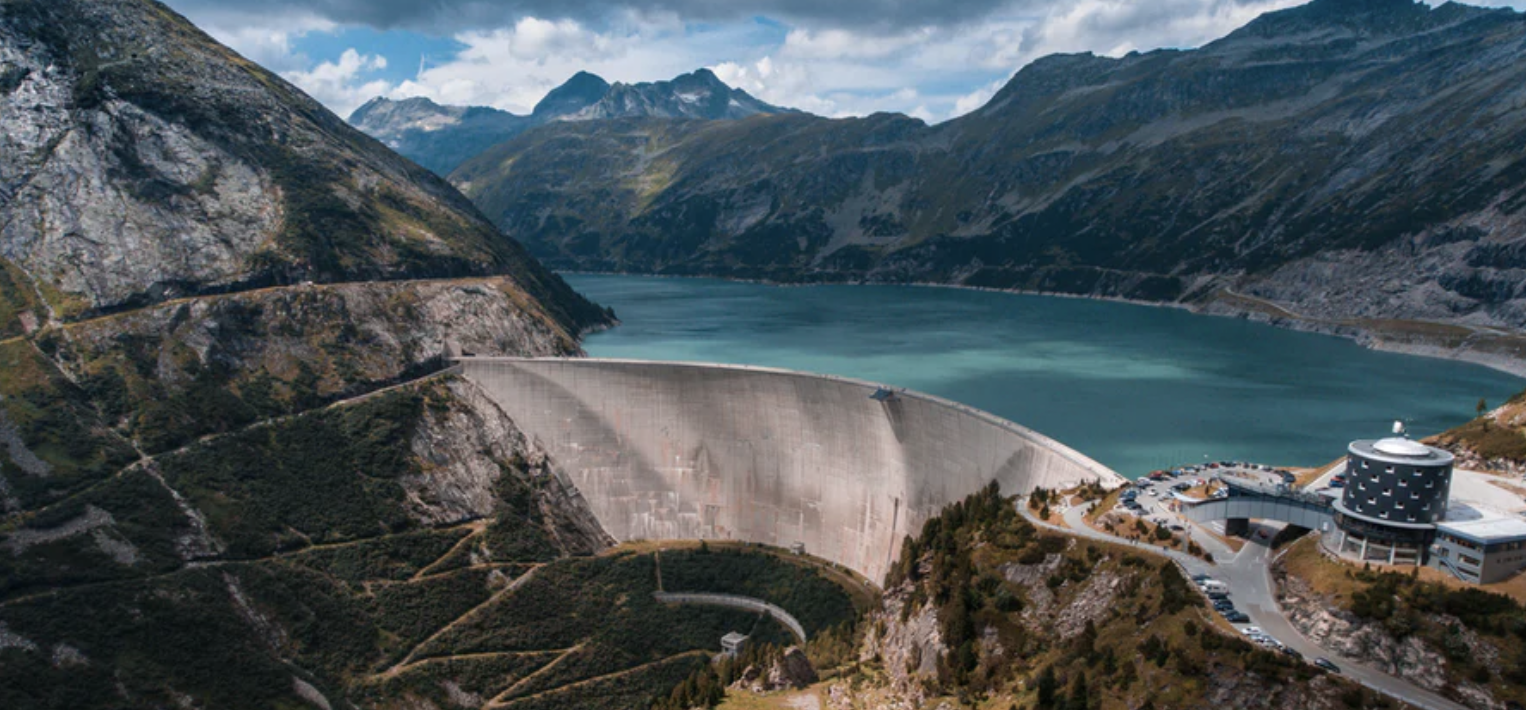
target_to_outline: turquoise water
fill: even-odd
[[[855,377],[928,392],[984,409],[1061,440],[1131,478],[1151,469],[1209,459],[1238,459],[1285,465],[1317,465],[1341,457],[1349,439],[1384,436],[1395,418],[1407,420],[1414,435],[1428,435],[1469,420],[1480,397],[1494,405],[1526,387],[1526,381],[1479,366],[1367,350],[1345,339],[1288,331],[1237,319],[1198,316],[1178,310],[1099,301],[932,288],[876,286],[780,287],[713,280],[620,276],[567,275],[567,280],[584,295],[615,310],[624,325],[589,337],[584,346],[591,356],[752,364]]]

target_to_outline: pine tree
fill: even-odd
[[[1055,707],[1056,694],[1058,685],[1052,666],[1047,666],[1038,678],[1037,687],[1037,705],[1039,709],[1047,710]]]

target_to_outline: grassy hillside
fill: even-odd
[[[1484,469],[1519,473],[1526,465],[1526,391],[1515,396],[1496,408],[1481,412],[1474,420],[1427,440],[1430,443],[1449,449],[1459,456],[1459,467]],[[1482,408],[1487,409],[1487,402],[1481,402]]]

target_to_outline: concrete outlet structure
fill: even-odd
[[[481,387],[530,436],[540,443],[615,539],[730,539],[785,547],[800,543],[805,552],[837,562],[879,583],[898,554],[901,541],[942,508],[996,479],[1008,495],[1097,481],[1110,488],[1127,482],[1112,470],[1047,437],[984,412],[931,396],[849,379],[757,367],[591,359],[462,358],[462,375]]]

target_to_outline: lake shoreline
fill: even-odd
[[[577,291],[616,311],[624,326],[588,339],[586,353],[600,358],[734,363],[851,377],[917,390],[975,407],[1046,434],[1127,475],[1209,458],[1312,466],[1327,462],[1356,437],[1386,430],[1394,419],[1405,419],[1416,433],[1443,432],[1468,421],[1480,396],[1502,401],[1522,391],[1519,376],[1454,358],[1419,358],[1381,352],[1398,349],[1364,347],[1351,337],[1331,338],[1304,323],[1271,328],[1266,315],[1287,312],[1273,308],[1231,314],[1186,306],[1064,294],[1061,300],[999,289],[899,283],[949,290],[783,288],[806,284],[703,277],[561,272]],[[958,291],[992,291],[1020,296],[1016,298]],[[1196,315],[1232,315],[1236,318],[1200,318]],[[1247,298],[1232,305],[1258,305]]]
[[[1099,295],[997,288],[935,282],[888,283],[857,281],[801,282],[700,275],[673,275],[612,271],[557,270],[558,275],[591,276],[616,276],[684,280],[711,280],[786,288],[804,288],[818,286],[899,286],[958,290],[1108,302],[1179,310],[1202,316],[1242,319],[1286,330],[1332,336],[1350,340],[1370,350],[1474,364],[1526,380],[1526,359],[1462,348],[1452,348],[1422,339],[1418,341],[1401,341],[1382,337],[1381,332],[1357,325],[1334,323],[1298,316],[1290,312],[1285,316],[1276,316],[1257,309],[1235,305],[1228,299],[1216,295],[1200,305],[1177,302],[1167,302]],[[1431,324],[1426,320],[1413,322]]]

